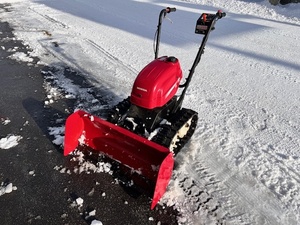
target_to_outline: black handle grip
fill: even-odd
[[[167,13],[174,12],[176,11],[176,8],[173,8],[167,7],[166,10]]]
[[[220,19],[226,16],[226,13],[221,11],[222,10],[218,10],[218,12],[216,14],[219,19]]]

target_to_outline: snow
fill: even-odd
[[[176,12],[167,15],[169,19],[163,22],[160,51],[160,55],[169,54],[179,58],[184,75],[188,74],[201,40],[201,36],[194,34],[195,23],[202,12],[215,13],[219,8],[226,12],[227,16],[218,22],[208,41],[205,52],[193,78],[184,102],[184,107],[193,109],[199,113],[198,126],[192,139],[176,157],[178,167],[174,170],[172,180],[160,204],[172,206],[179,211],[178,224],[214,224],[218,223],[235,224],[298,224],[300,220],[300,130],[298,124],[300,124],[300,79],[299,46],[300,4],[291,4],[283,6],[273,6],[266,0],[257,1],[227,0],[187,0],[169,2],[149,0],[130,1],[118,0],[108,0],[68,1],[64,0],[40,1],[29,0],[10,1],[0,0],[0,3],[12,2],[12,12],[0,12],[0,18],[6,20],[16,28],[15,35],[33,49],[29,57],[14,51],[11,56],[30,62],[30,57],[38,56],[45,65],[66,65],[83,74],[98,87],[105,89],[111,97],[111,106],[130,94],[132,84],[138,72],[154,58],[152,44],[158,16],[161,9],[168,6],[177,8]],[[45,81],[45,89],[49,92],[44,105],[50,105],[59,98],[72,98],[82,100],[77,108],[96,110],[95,105],[99,105],[97,99],[89,93],[90,89],[76,86],[59,71],[55,75],[55,86]],[[57,170],[64,173],[99,172],[110,172],[110,165],[90,165],[81,158],[79,168],[67,172],[63,166],[57,166]],[[21,137],[12,135],[1,139],[0,148],[9,148],[17,144]],[[49,128],[51,135],[55,136],[55,144],[61,145],[63,141],[63,126]],[[95,219],[91,224],[103,224]],[[45,74],[53,78],[55,74]]]
[[[91,223],[91,225],[103,225],[103,223],[101,221],[97,220],[93,220]]]
[[[0,149],[9,149],[18,145],[19,141],[23,138],[21,136],[17,135],[7,135],[9,136],[0,139]]]
[[[4,184],[2,181],[0,188],[0,196],[5,195],[3,194],[11,193],[13,191],[17,190],[17,188],[15,185],[14,187],[12,183]]]
[[[76,199],[76,201],[77,205],[82,206],[84,201],[83,199],[79,197],[79,198]]]
[[[3,125],[7,125],[12,121],[8,118],[1,118],[1,122]]]
[[[32,58],[28,56],[23,52],[17,52],[13,54],[8,57],[17,61],[26,62],[33,62],[33,58]]]
[[[49,129],[49,134],[54,136],[54,140],[52,142],[57,145],[63,145],[64,137],[64,131],[65,127],[63,126],[59,127],[51,127],[47,128]]]

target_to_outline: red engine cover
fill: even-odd
[[[176,93],[183,75],[178,58],[164,56],[154,60],[145,67],[138,75],[134,83],[131,94],[131,103],[144,108],[151,109],[165,105]]]

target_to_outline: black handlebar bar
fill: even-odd
[[[161,10],[159,17],[158,25],[157,27],[157,31],[155,35],[156,39],[155,43],[154,41],[155,51],[154,49],[155,55],[155,60],[158,56],[159,48],[160,39],[160,35],[162,20],[166,15],[168,13],[177,11],[176,10],[176,8],[167,7],[167,8]]]

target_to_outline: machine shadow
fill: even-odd
[[[31,98],[24,99],[22,102],[24,108],[28,113],[40,129],[40,130],[43,134],[45,136],[51,141],[53,141],[53,137],[49,132],[49,127],[51,127],[55,126],[56,122],[55,122],[57,119],[66,118],[67,114],[63,112],[52,107],[45,107],[43,102],[30,97]],[[62,148],[60,146],[56,145],[53,144],[53,146],[56,150],[62,154],[63,152]]]

